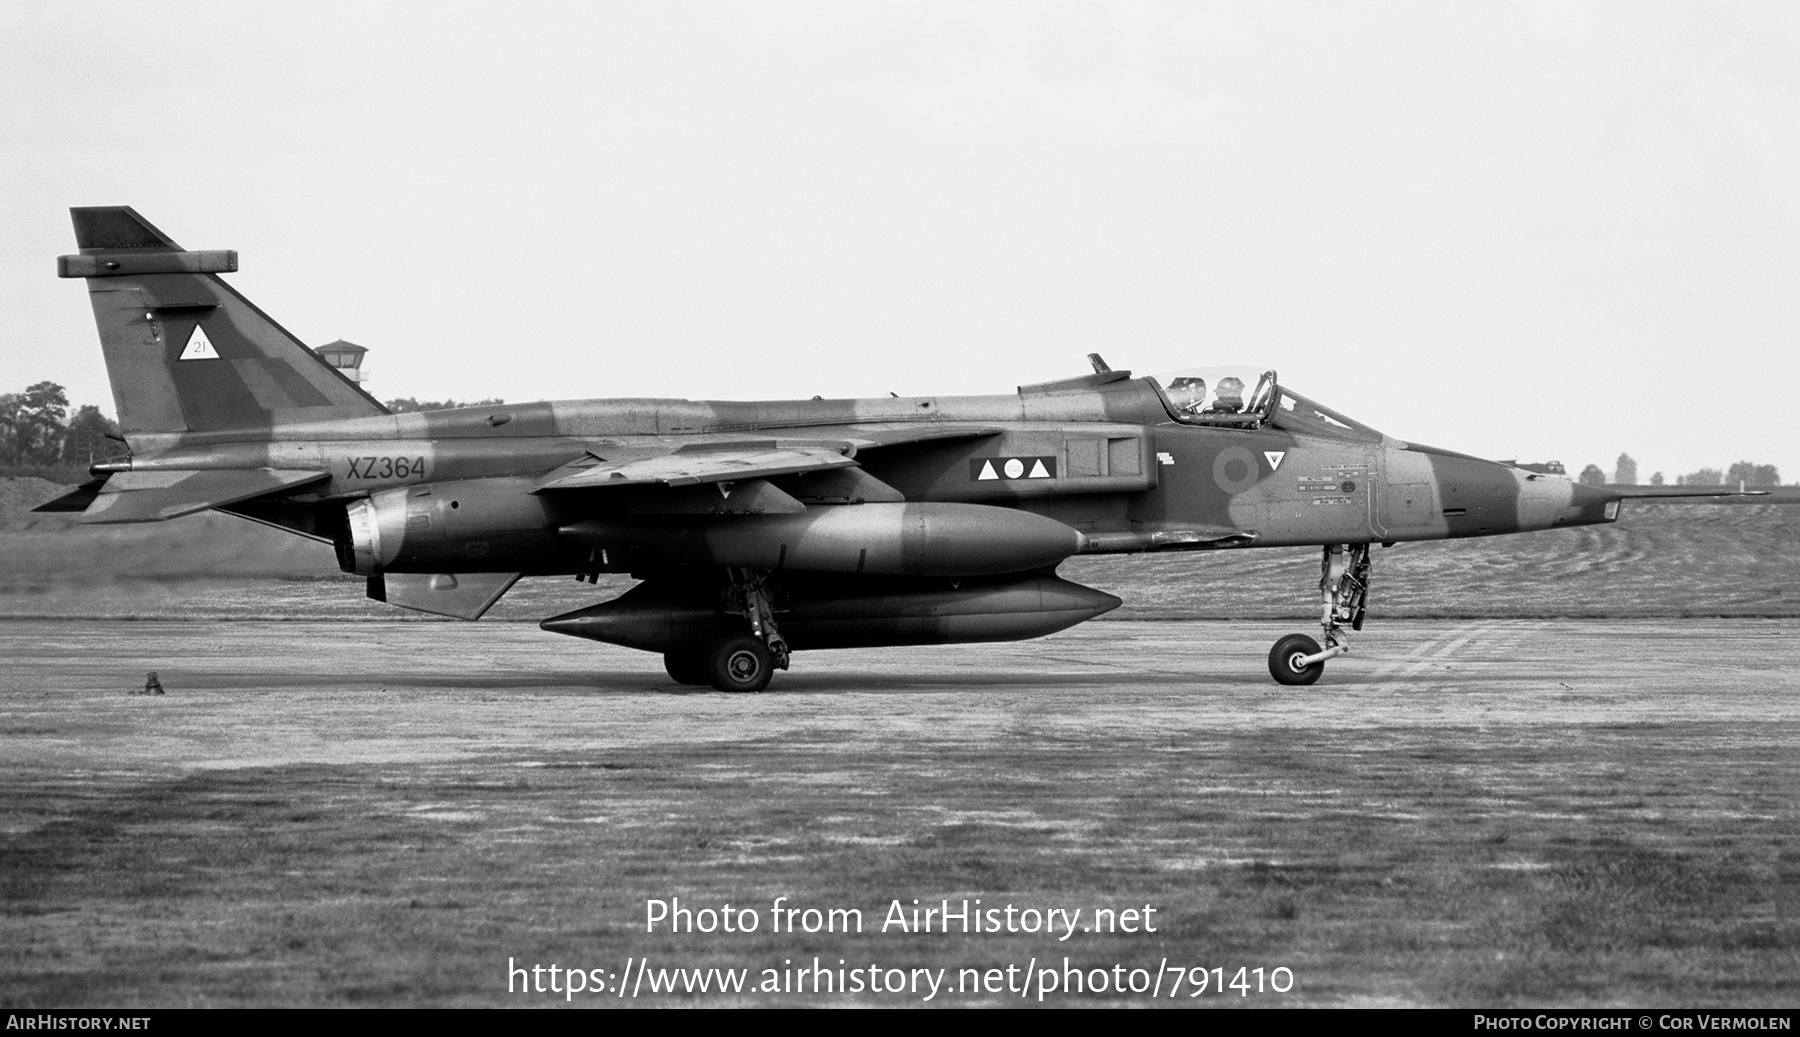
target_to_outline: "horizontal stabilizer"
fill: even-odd
[[[519,573],[406,574],[391,573],[370,577],[367,592],[371,599],[420,612],[473,621],[485,614],[521,577]]]
[[[37,513],[77,513],[86,511],[98,496],[107,479],[105,475],[85,481],[75,489],[33,509]]]
[[[680,486],[752,479],[854,466],[856,462],[830,445],[685,450],[637,460],[610,462],[594,457],[558,469],[532,492],[538,493],[642,485]]]
[[[81,523],[123,523],[160,521],[295,488],[328,478],[327,472],[253,469],[184,471],[176,470],[127,471],[112,475],[82,516]]]

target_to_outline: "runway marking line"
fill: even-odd
[[[1382,681],[1405,666],[1405,676],[1429,666],[1432,659],[1442,658],[1474,638],[1480,631],[1484,621],[1470,621],[1419,645],[1399,658],[1382,664],[1367,679],[1372,682]]]

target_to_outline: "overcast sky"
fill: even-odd
[[[341,337],[371,347],[369,389],[379,397],[544,399],[620,396],[729,398],[986,393],[1087,371],[1087,352],[1142,374],[1219,362],[1277,367],[1284,383],[1399,437],[1489,456],[1604,467],[1628,450],[1645,478],[1753,459],[1800,481],[1800,20],[1796,3],[749,3],[7,3],[0,10],[0,292],[13,322],[0,354],[0,392],[48,378],[113,411],[82,283],[54,278],[54,257],[73,250],[69,205],[130,204],[188,248],[237,248],[236,287],[312,346]]]

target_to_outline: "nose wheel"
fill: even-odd
[[[1371,565],[1369,544],[1327,545],[1323,550],[1320,587],[1322,602],[1321,624],[1323,645],[1306,634],[1291,634],[1276,641],[1269,654],[1269,667],[1272,677],[1282,685],[1297,686],[1314,684],[1322,674],[1325,661],[1351,651],[1346,630],[1361,630],[1365,613]]]
[[[1322,661],[1307,663],[1308,659],[1320,653],[1319,643],[1305,634],[1291,634],[1278,640],[1271,649],[1269,656],[1270,673],[1278,683],[1291,686],[1311,685],[1322,675],[1324,666]]]

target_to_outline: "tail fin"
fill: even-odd
[[[255,432],[284,424],[387,414],[386,409],[216,276],[237,270],[235,252],[186,252],[127,206],[71,208],[80,254],[59,259],[60,276],[85,277],[124,434],[232,430]]]

